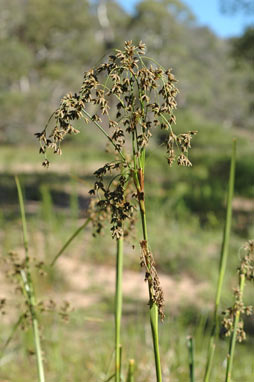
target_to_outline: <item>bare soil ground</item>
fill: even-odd
[[[54,289],[54,285],[48,289],[42,298],[45,301],[53,300],[60,304],[64,301],[68,301],[73,309],[88,308],[94,306],[107,298],[113,298],[114,294],[115,280],[115,272],[114,267],[86,263],[77,258],[62,257],[57,264],[58,271],[65,282],[62,289],[58,287]],[[164,293],[166,310],[176,313],[182,306],[195,306],[204,308],[205,301],[202,295],[209,286],[205,283],[198,283],[187,275],[182,275],[177,279],[164,274],[160,274],[160,280]],[[144,271],[137,272],[129,270],[124,270],[123,277],[123,296],[129,299],[134,309],[136,305],[141,303],[145,306],[148,302],[148,293],[147,284],[144,280]],[[2,317],[2,321],[6,323],[17,320],[16,314],[17,296],[14,292],[15,286],[9,284],[2,270],[0,270],[1,293],[0,298],[7,298],[7,315]]]
[[[64,257],[59,260],[58,269],[67,281],[69,286],[69,291],[65,294],[64,298],[70,302],[75,308],[86,307],[99,301],[104,296],[111,296],[114,294],[115,278],[115,271],[113,267],[101,265],[87,264],[77,259]],[[199,305],[201,302],[201,295],[205,290],[208,287],[206,283],[198,283],[192,279],[187,275],[182,275],[178,280],[167,275],[161,274],[160,279],[164,293],[166,305],[173,308],[174,310],[185,304],[192,304]],[[148,299],[148,294],[147,285],[144,281],[144,271],[137,272],[129,270],[124,270],[123,277],[123,295],[136,301],[142,301],[145,303]]]

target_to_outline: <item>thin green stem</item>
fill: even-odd
[[[236,140],[233,140],[231,161],[229,181],[228,191],[227,204],[226,221],[223,238],[222,250],[220,264],[220,271],[217,290],[216,296],[215,311],[217,315],[219,307],[221,297],[222,289],[227,262],[229,245],[232,217],[232,203],[234,191],[235,172],[236,152]]]
[[[132,151],[133,159],[134,169],[136,172],[137,168],[137,163],[135,144],[135,134],[136,133],[132,132]]]
[[[115,374],[113,374],[103,382],[108,382],[112,380],[115,376]]]
[[[223,236],[219,269],[219,276],[218,278],[216,294],[214,310],[213,323],[209,344],[206,368],[204,379],[204,382],[209,382],[211,373],[215,349],[215,341],[218,334],[219,323],[219,319],[218,314],[221,297],[223,283],[227,264],[229,244],[231,228],[232,214],[232,202],[234,191],[235,172],[236,150],[236,139],[233,140],[231,162],[228,189],[226,218],[226,221]]]
[[[240,316],[240,310],[239,308],[235,314],[233,326],[233,332],[230,339],[229,350],[229,352],[227,358],[227,364],[225,382],[231,382],[231,377],[233,364],[234,354],[237,337],[237,332]],[[239,292],[241,296],[243,293],[244,288],[245,284],[245,276],[244,274],[240,274],[239,287]]]
[[[28,250],[28,233],[26,220],[24,204],[22,191],[18,176],[15,176],[16,187],[17,187],[19,203],[21,216],[23,232],[23,242],[25,251],[26,261],[29,261]]]
[[[28,235],[24,204],[23,196],[19,180],[17,176],[15,176],[15,180],[17,188],[22,221],[23,233],[23,237],[25,253],[25,267],[20,273],[29,309],[31,315],[33,331],[35,347],[37,364],[38,378],[39,382],[45,382],[43,362],[41,345],[40,338],[39,327],[36,312],[36,306],[35,297],[30,269],[29,259],[28,244]]]
[[[5,351],[12,339],[13,339],[14,335],[24,319],[24,314],[22,313],[14,325],[11,332],[9,336],[5,342],[1,350],[0,355],[0,357],[1,359]]]
[[[144,55],[141,57],[144,59],[150,60],[149,61],[153,62],[157,65],[163,70],[164,70],[165,73],[165,69],[159,62],[152,58]]]
[[[50,266],[53,266],[66,249],[71,243],[78,235],[83,229],[85,229],[91,220],[91,218],[87,218],[85,222],[73,233],[63,246],[56,255],[50,264]]]
[[[117,239],[117,248],[116,271],[116,276],[115,299],[115,381],[120,382],[121,376],[121,328],[122,306],[122,283],[123,261],[123,237]]]
[[[194,341],[192,337],[191,336],[187,338],[187,343],[189,355],[189,368],[190,378],[190,382],[195,382],[195,374],[194,369],[195,371],[194,365],[195,367],[194,358]]]
[[[46,132],[47,129],[51,120],[55,114],[55,111],[54,111],[49,118],[43,131],[44,132]]]
[[[126,161],[126,159],[123,153],[121,152],[112,139],[107,133],[104,129],[97,121],[93,120],[91,115],[84,109],[82,111],[97,127],[111,143],[117,151],[121,157],[124,161],[125,163]]]
[[[39,382],[45,382],[44,372],[43,361],[41,345],[40,341],[40,337],[38,321],[35,308],[36,304],[35,301],[34,292],[31,284],[28,278],[28,274],[23,270],[21,270],[21,276],[23,283],[31,316],[32,320],[32,324],[34,336],[34,340],[36,353],[37,364],[38,376]]]

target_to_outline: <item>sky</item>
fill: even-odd
[[[221,13],[219,5],[219,0],[182,0],[182,2],[189,6],[192,12],[196,17],[198,25],[205,26],[209,26],[213,31],[217,35],[224,38],[236,36],[240,35],[244,30],[247,25],[254,24],[254,15],[245,15],[239,12],[238,14],[232,15],[226,15]],[[124,9],[130,13],[134,11],[135,6],[140,0],[118,0],[118,1]]]

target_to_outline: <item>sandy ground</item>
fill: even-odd
[[[63,297],[70,302],[75,308],[86,307],[99,301],[104,296],[113,296],[115,283],[115,271],[113,267],[83,263],[77,259],[62,257],[59,261],[57,266],[63,277],[67,280],[69,287],[67,292]],[[209,287],[204,283],[198,283],[185,274],[177,279],[163,274],[159,276],[164,293],[166,306],[175,310],[181,306],[186,304],[190,305],[193,304],[197,305],[201,304],[201,294]],[[123,275],[123,295],[137,301],[142,301],[146,303],[148,299],[148,294],[147,285],[144,281],[144,271],[137,272],[129,270],[124,270]]]
[[[61,257],[57,264],[58,270],[62,277],[66,282],[63,292],[59,291],[59,286],[56,291],[52,288],[46,292],[45,300],[52,299],[59,302],[66,300],[70,303],[72,308],[76,309],[89,307],[97,303],[104,298],[114,295],[115,279],[115,271],[113,267],[85,263],[76,258]],[[204,301],[201,296],[209,286],[205,283],[198,283],[186,275],[182,275],[177,279],[163,274],[159,274],[160,280],[164,293],[166,308],[175,312],[182,306],[187,305],[204,305]],[[147,284],[144,280],[144,274],[143,269],[139,272],[128,270],[124,270],[123,275],[123,295],[138,303],[141,302],[145,304],[148,302],[148,295]],[[13,286],[9,286],[4,275],[0,270],[1,298],[6,298],[10,301],[15,299],[15,295],[13,292]]]

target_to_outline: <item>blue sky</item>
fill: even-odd
[[[223,37],[230,37],[240,35],[243,31],[245,26],[250,24],[254,24],[254,15],[249,16],[241,13],[234,15],[225,15],[220,12],[219,4],[219,0],[181,0],[187,5],[188,5],[196,17],[199,25],[209,26],[218,36]],[[133,12],[135,6],[140,0],[117,0],[128,12]]]

